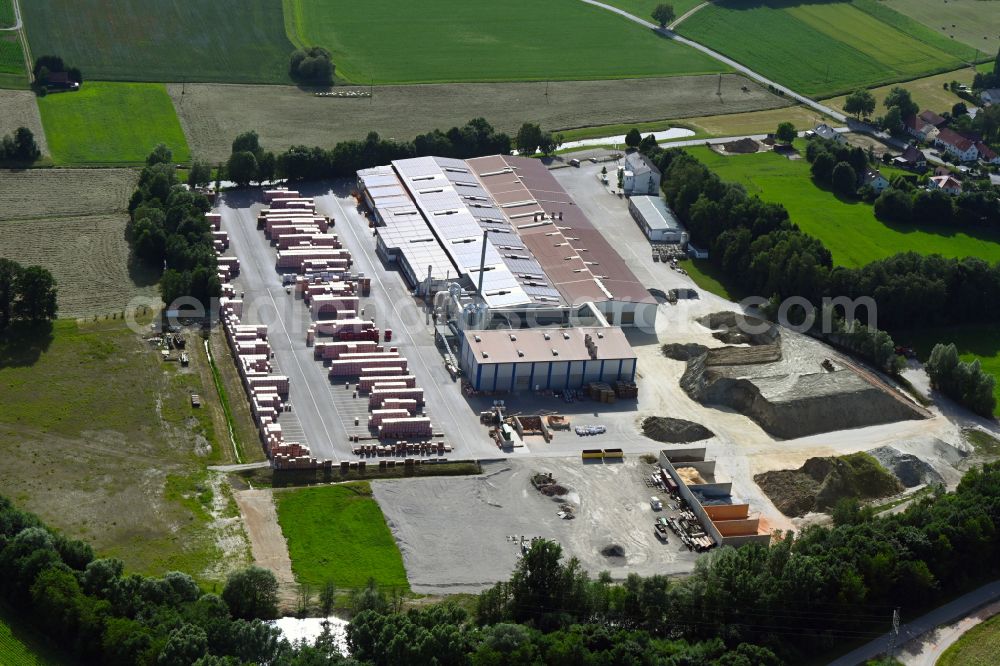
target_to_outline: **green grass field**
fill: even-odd
[[[282,9],[280,0],[214,0],[210,2],[183,0],[47,0],[43,2],[20,2],[32,53],[58,53],[69,63],[80,68],[88,80],[248,82],[288,83],[288,57],[293,48],[283,32]]]
[[[427,0],[403,3],[393,0],[369,0],[360,4],[346,0],[284,0],[287,34],[294,44],[321,45],[333,52],[338,76],[357,83],[393,83],[628,78],[725,71],[724,66],[693,49],[666,40],[620,16],[575,0],[508,0],[501,2],[474,0],[458,3],[451,0]]]
[[[766,0],[749,6],[726,1],[703,9],[684,21],[679,30],[682,34],[717,50],[798,92],[818,96],[830,96],[859,87],[904,80],[955,69],[974,56],[973,49],[940,36],[924,26],[872,0],[832,3],[799,3],[788,0]]]
[[[1000,45],[1000,0],[948,0],[946,13],[941,0],[883,0],[887,6],[920,22],[933,31],[950,39],[953,38],[990,55],[995,54]]]
[[[969,362],[978,358],[983,369],[998,379],[995,394],[998,400],[997,416],[1000,416],[1000,326],[980,325],[982,326],[969,326],[934,328],[925,328],[894,333],[894,339],[901,344],[912,346],[922,360],[926,360],[936,343],[955,343],[962,360]]]
[[[275,492],[275,501],[280,525],[287,542],[293,570],[298,581],[316,587],[331,579],[339,588],[360,588],[372,577],[381,587],[407,588],[408,584],[402,558],[378,505],[371,495],[370,483],[365,482],[352,482],[344,484]]]
[[[51,155],[58,165],[108,165],[141,164],[157,144],[164,143],[172,149],[175,163],[190,161],[188,145],[170,98],[163,84],[86,82],[78,92],[51,94],[37,100]]]
[[[53,653],[51,646],[47,646],[44,639],[37,635],[22,622],[17,619],[13,611],[8,609],[4,606],[0,606],[0,664],[7,666],[57,666],[67,663],[59,656]]]
[[[1000,616],[995,616],[969,630],[955,643],[945,650],[937,662],[937,666],[994,666],[997,662],[997,654],[1000,650]]]
[[[13,4],[13,0],[0,0],[0,28],[4,28],[11,27],[15,24],[16,20]]]
[[[0,33],[0,88],[26,88],[28,82],[24,62],[22,49],[20,43],[12,33]]]
[[[791,160],[773,153],[761,153],[749,155],[723,156],[704,147],[686,149],[725,180],[742,183],[749,193],[758,195],[765,200],[781,203],[788,209],[791,219],[805,232],[822,240],[832,253],[835,265],[857,267],[900,252],[915,251],[924,254],[938,253],[948,257],[978,256],[991,261],[1000,261],[1000,234],[976,231],[971,233],[960,232],[952,228],[890,226],[876,219],[871,204],[843,199],[813,184],[809,171],[809,164],[805,159]]]

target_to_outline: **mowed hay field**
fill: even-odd
[[[749,193],[759,195],[762,199],[783,204],[788,210],[791,220],[805,232],[820,239],[832,253],[834,264],[855,267],[901,252],[914,251],[923,254],[939,254],[949,257],[977,256],[992,262],[1000,261],[1000,234],[991,235],[986,232],[962,233],[949,226],[943,228],[891,226],[876,219],[871,205],[860,201],[843,200],[827,190],[817,187],[811,180],[809,163],[805,159],[791,160],[770,152],[747,155],[723,156],[705,147],[685,148],[724,180],[741,183]]]
[[[288,57],[293,48],[284,33],[281,2],[277,0],[214,0],[210,2],[183,0],[47,0],[20,3],[31,50],[34,54],[55,53],[82,70],[88,80],[167,81],[212,81],[278,83],[287,82]]]
[[[405,141],[436,128],[446,130],[481,115],[498,128],[513,134],[528,118],[551,130],[722,113],[729,114],[788,106],[788,101],[739,75],[722,75],[722,97],[717,96],[719,75],[620,80],[467,84],[438,84],[376,87],[373,99],[316,97],[289,86],[240,86],[199,84],[167,85],[194,155],[214,162],[228,159],[234,136],[251,128],[259,132],[263,145],[272,150],[281,150],[296,144],[332,147],[337,141],[362,138],[370,131]]]
[[[275,490],[274,495],[280,525],[287,542],[293,571],[299,584],[310,584],[314,589],[331,580],[340,588],[362,588],[371,577],[383,588],[408,589],[408,584],[402,558],[368,482],[350,482],[341,484],[293,490]]]
[[[945,3],[941,0],[882,0],[887,6],[920,22],[940,35],[955,39],[989,55],[994,55],[1000,47],[1000,0],[949,0]]]
[[[0,257],[13,259],[27,265],[38,264],[51,271],[58,283],[59,314],[63,317],[85,317],[120,312],[135,298],[145,298],[147,303],[159,303],[159,298],[154,276],[140,270],[131,271],[129,265],[129,249],[124,236],[127,220],[126,205],[137,180],[136,171],[121,169],[95,170],[34,170],[0,173]]]
[[[28,83],[22,48],[14,32],[0,32],[0,88],[26,88]]]
[[[205,353],[196,334],[188,336],[191,367],[161,360],[159,350],[119,320],[78,321],[61,319],[50,330],[12,328],[0,338],[0,452],[0,489],[22,508],[38,514],[44,521],[71,537],[85,539],[100,556],[120,557],[130,570],[153,575],[180,569],[206,582],[221,582],[233,568],[245,565],[250,557],[245,536],[221,474],[207,472],[206,465],[228,462],[226,428],[213,387]],[[190,393],[200,394],[204,407],[195,411],[190,405]],[[148,317],[138,328],[148,332]]]
[[[801,93],[817,96],[828,96],[881,83],[911,79],[930,74],[956,69],[974,57],[974,50],[936,34],[921,24],[891,10],[873,0],[856,0],[852,2],[800,3],[793,0],[766,0],[748,5],[729,0],[705,8],[694,14],[679,27],[680,33],[721,52],[760,73]]]
[[[48,147],[37,104],[35,94],[28,90],[0,90],[0,135],[12,134],[16,129],[23,126],[31,130],[43,154],[48,154]],[[0,178],[0,196],[3,196],[4,182]],[[0,215],[5,214],[1,210]]]
[[[164,143],[172,150],[174,162],[187,162],[190,158],[188,146],[172,103],[163,84],[86,82],[78,92],[51,94],[37,100],[51,155],[58,165],[105,165],[142,164],[157,144]]]
[[[592,79],[657,76],[726,71],[726,67],[696,50],[660,37],[623,17],[576,0],[506,0],[502,3],[491,0],[400,2],[396,0],[283,0],[288,36],[296,45],[320,45],[332,51],[339,76],[356,83],[380,83]]]

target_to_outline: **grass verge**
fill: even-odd
[[[679,262],[679,266],[685,270],[699,288],[731,301],[737,302],[746,296],[724,273],[708,260],[700,259],[685,259]]]
[[[400,464],[392,468],[381,469],[376,465],[361,472],[354,470],[344,473],[336,469],[328,473],[321,470],[299,470],[273,471],[269,468],[246,470],[233,474],[234,485],[245,485],[257,488],[269,487],[276,488],[293,488],[348,481],[366,481],[380,479],[416,478],[435,476],[460,476],[482,474],[482,469],[478,462],[471,461],[416,465],[409,467]]]
[[[372,497],[370,484],[366,482],[351,482],[337,485],[275,492],[275,499],[279,522],[287,542],[293,570],[299,583],[317,587],[330,580],[340,588],[361,588],[372,577],[382,589],[409,589],[402,558],[378,505]]]

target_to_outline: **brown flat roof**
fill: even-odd
[[[479,364],[547,362],[635,359],[636,355],[622,330],[617,327],[579,327],[575,328],[542,328],[530,329],[465,331],[466,342]],[[596,358],[592,358],[585,343],[585,337],[589,333],[596,346]]]
[[[645,286],[641,284],[618,253],[590,221],[544,165],[536,159],[498,155],[466,161],[503,212],[565,300],[570,303],[586,300],[604,301],[609,300],[648,302],[653,300]],[[539,223],[533,219],[533,213],[555,214],[557,219]]]

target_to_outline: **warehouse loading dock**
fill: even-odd
[[[717,546],[739,546],[749,543],[770,544],[771,535],[767,525],[759,516],[751,517],[749,504],[732,501],[731,483],[718,481],[715,477],[715,460],[706,460],[706,448],[690,448],[686,449],[665,449],[660,451],[658,459],[661,468],[665,471],[676,486],[678,492],[698,519],[705,531]]]

